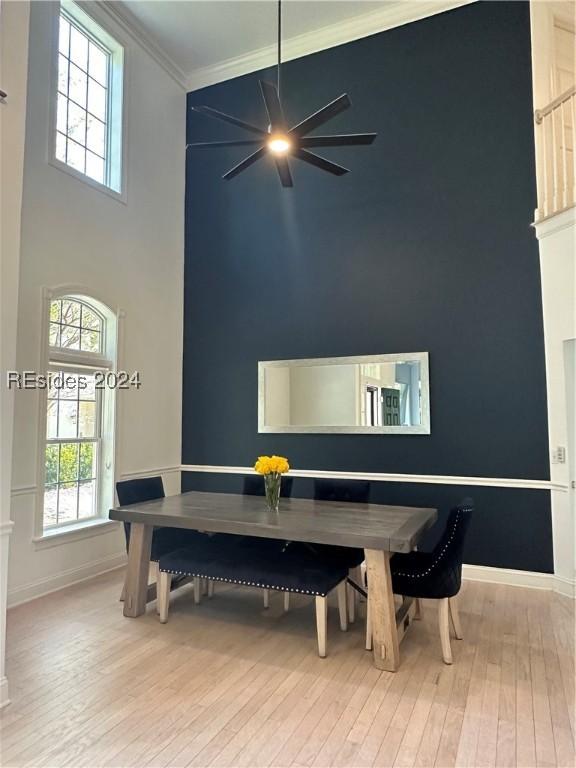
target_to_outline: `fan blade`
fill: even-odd
[[[262,144],[262,139],[256,139],[252,140],[223,141],[205,142],[198,142],[187,144],[185,148],[199,148],[220,147],[243,146],[255,145]]]
[[[308,133],[315,128],[321,125],[347,109],[351,106],[351,101],[347,94],[342,95],[305,119],[291,129],[290,132],[298,136],[302,136]]]
[[[242,128],[248,131],[262,135],[266,135],[267,132],[251,124],[207,106],[193,106],[192,110],[213,118],[223,121]]]
[[[229,170],[222,178],[228,180],[233,178],[255,162],[265,153],[266,149],[265,147],[261,147],[242,161]]]
[[[272,130],[276,130],[285,128],[285,120],[277,89],[274,85],[264,81],[259,81],[262,94],[266,107]]]
[[[342,146],[367,145],[372,144],[377,136],[376,132],[366,134],[350,134],[327,136],[321,136],[303,137],[298,142],[300,147],[317,147]]]
[[[281,181],[283,187],[293,187],[293,182],[288,163],[286,157],[276,157],[275,160],[276,165]]]
[[[349,172],[349,170],[322,157],[303,149],[296,149],[292,151],[292,155],[302,160],[323,170],[338,176],[344,175]]]

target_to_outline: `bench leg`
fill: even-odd
[[[316,612],[317,634],[319,656],[322,658],[326,657],[327,616],[327,597],[316,596],[315,600]]]
[[[348,626],[347,621],[347,585],[344,579],[337,587],[338,606],[340,622],[340,628],[342,631],[346,631]]]
[[[166,623],[168,619],[170,592],[172,579],[171,574],[163,572],[159,572],[157,583],[157,596],[158,610],[161,623]]]

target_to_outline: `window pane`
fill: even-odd
[[[49,439],[58,437],[58,400],[47,400],[47,436]]]
[[[62,55],[59,56],[58,75],[58,89],[62,94],[67,95],[68,93],[68,60]]]
[[[75,327],[65,325],[61,327],[61,341],[60,346],[63,348],[80,350],[80,329]]]
[[[60,342],[60,325],[56,323],[50,323],[49,342],[50,346],[59,346]]]
[[[68,136],[73,139],[81,145],[85,145],[86,137],[86,114],[85,110],[79,107],[72,102],[69,102],[68,107]]]
[[[46,486],[44,496],[44,505],[43,520],[45,528],[57,524],[57,512],[58,490],[58,486]]]
[[[96,516],[95,491],[96,482],[92,481],[87,482],[83,482],[79,484],[79,496],[78,519]]]
[[[59,402],[58,415],[58,437],[77,437],[78,405],[76,401],[60,400]]]
[[[101,120],[106,121],[106,95],[107,91],[93,79],[89,78],[88,93],[88,111]]]
[[[67,143],[67,164],[84,174],[85,168],[85,150],[73,141],[69,139]]]
[[[86,106],[87,90],[87,77],[85,73],[73,64],[70,65],[69,90],[68,97],[85,109]]]
[[[78,443],[60,443],[59,475],[59,483],[76,481],[78,477]]]
[[[67,127],[67,101],[66,97],[59,94],[57,100],[57,130],[62,133],[66,133]]]
[[[80,326],[80,322],[81,306],[79,302],[66,299],[62,301],[62,317],[61,322],[68,325]]]
[[[60,16],[59,27],[59,48],[60,52],[67,56],[69,55],[69,46],[70,24],[64,17]]]
[[[105,152],[105,124],[101,121],[91,115],[88,115],[87,124],[87,148],[96,154],[104,158]]]
[[[61,133],[57,131],[56,138],[56,158],[62,162],[66,162],[66,137]]]
[[[70,59],[85,71],[87,70],[88,44],[88,38],[73,26],[71,26],[70,45]]]
[[[96,476],[96,452],[94,443],[82,443],[80,446],[80,459],[79,468],[80,466],[79,476],[81,480],[85,480],[94,479]]]
[[[100,183],[104,183],[104,159],[90,152],[87,152],[86,157],[86,175]]]
[[[82,306],[82,315],[81,324],[83,328],[95,330],[100,330],[101,325],[101,321],[98,315],[86,306]]]
[[[79,418],[78,437],[95,437],[96,435],[95,427],[96,407],[95,401],[81,401],[79,404]]]
[[[47,445],[45,453],[45,481],[47,485],[55,485],[58,481],[59,447],[58,445]]]
[[[77,483],[64,483],[59,486],[58,509],[58,523],[69,522],[77,519],[78,487]]]
[[[78,399],[78,375],[69,373],[65,371],[61,373],[62,379],[62,386],[59,391],[59,395],[60,399],[70,400],[74,400]]]
[[[108,56],[97,46],[94,43],[90,42],[89,53],[89,74],[103,85],[107,85]]]
[[[82,351],[87,351],[96,353],[100,351],[100,334],[96,331],[92,331],[82,330],[81,343],[81,347]]]
[[[50,320],[53,322],[59,322],[60,320],[61,303],[59,299],[51,302],[50,307]]]
[[[85,388],[80,390],[80,399],[84,401],[91,401],[95,400],[95,381],[94,376],[90,375],[86,375],[84,380],[86,385]]]

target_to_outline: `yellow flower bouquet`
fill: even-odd
[[[290,467],[287,458],[274,455],[272,456],[260,456],[254,466],[254,470],[264,478],[265,493],[268,509],[274,512],[278,512],[281,486],[281,476],[289,471]]]

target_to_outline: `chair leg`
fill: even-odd
[[[284,611],[288,611],[290,607],[290,593],[288,592],[284,592]]]
[[[414,598],[415,611],[414,616],[414,620],[421,620],[422,617],[421,612],[421,603],[419,598]]]
[[[343,631],[347,631],[347,585],[344,579],[337,587],[337,594],[340,625],[340,629]]]
[[[265,609],[269,609],[269,589],[263,589],[263,604]]]
[[[207,596],[208,594],[208,579],[202,579],[202,595]]]
[[[449,614],[449,601],[448,597],[443,599],[439,600],[439,625],[440,637],[442,649],[443,659],[446,664],[452,664],[452,657],[450,641]]]
[[[462,639],[463,637],[458,608],[458,604],[457,597],[449,598],[449,611],[452,624],[454,632],[456,639]]]
[[[318,649],[319,656],[322,658],[326,657],[327,616],[327,610],[328,606],[326,597],[317,596],[315,599],[317,631]]]
[[[170,573],[160,572],[157,583],[157,594],[158,610],[161,623],[166,623],[168,619],[169,606],[171,583],[172,578]]]
[[[159,577],[159,567],[158,562],[152,561],[149,563],[148,582],[149,585],[154,584],[158,585]],[[159,608],[158,595],[157,593],[156,608],[156,613],[159,614]]]
[[[214,595],[214,588],[215,584],[214,580],[210,579],[208,581],[208,599],[212,599]]]
[[[368,596],[366,612],[366,629],[365,646],[366,650],[371,651],[373,647],[372,625],[371,620],[370,597]]]
[[[201,599],[201,582],[200,577],[194,577],[193,582],[194,600],[195,604],[199,604]]]

